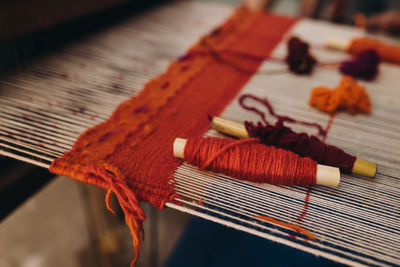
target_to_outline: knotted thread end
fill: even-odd
[[[142,222],[145,220],[145,215],[143,211],[140,207],[139,202],[134,192],[127,185],[125,177],[119,169],[109,164],[102,164],[100,165],[91,165],[86,168],[85,175],[86,179],[92,178],[96,178],[105,182],[108,184],[108,191],[105,200],[107,209],[115,215],[115,211],[110,207],[110,199],[111,193],[115,194],[122,209],[125,215],[125,221],[130,230],[132,237],[132,241],[135,254],[130,266],[134,266],[139,256],[140,249],[142,240],[144,239],[144,234]]]

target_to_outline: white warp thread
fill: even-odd
[[[199,171],[195,168],[184,164],[175,172],[176,188],[183,206],[168,203],[167,206],[318,255],[349,265],[369,265],[386,266],[400,263],[400,117],[400,91],[398,87],[399,66],[382,64],[378,79],[373,82],[360,82],[366,85],[372,100],[372,114],[353,116],[341,112],[335,117],[327,141],[349,152],[378,164],[378,174],[374,180],[344,175],[338,190],[317,186],[313,188],[306,217],[300,223],[297,219],[303,210],[307,187],[281,187],[270,185],[258,185],[235,180],[221,175]],[[45,57],[34,64],[0,79],[0,154],[8,156],[47,168],[51,161],[70,149],[73,143],[84,130],[106,119],[119,103],[138,93],[149,79],[164,72],[170,61],[176,59],[201,36],[225,20],[232,12],[231,7],[199,2],[177,2],[146,13]],[[309,107],[307,103],[310,89],[319,85],[336,86],[342,76],[334,69],[317,68],[312,76],[299,76],[278,70],[285,70],[287,66],[275,61],[268,61],[260,68],[270,75],[255,75],[241,92],[268,98],[278,114],[287,115],[303,120],[327,124],[329,116]],[[362,34],[351,28],[302,19],[290,32],[314,44],[322,44],[325,33],[347,38]],[[223,118],[241,123],[245,120],[257,121],[259,117],[240,108],[235,99],[222,114]],[[263,215],[288,223],[297,224],[313,233],[318,241],[305,240],[303,236],[287,228],[257,219],[255,215]],[[336,61],[350,57],[345,53],[312,48],[312,52],[321,61]],[[274,51],[274,56],[282,56],[286,54],[284,41]],[[289,125],[296,130],[315,134],[312,129],[297,125]],[[221,136],[213,130],[206,135]],[[200,199],[204,205],[196,204]]]

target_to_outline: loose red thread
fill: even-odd
[[[210,44],[206,40],[202,40],[201,44],[203,49],[189,51],[188,53],[178,58],[178,61],[182,62],[191,60],[196,57],[201,56],[203,57],[208,56],[212,56],[217,61],[231,67],[237,71],[247,74],[267,74],[282,73],[286,72],[285,70],[263,71],[246,68],[244,61],[258,61],[271,60],[286,63],[290,71],[297,74],[310,74],[313,70],[315,66],[326,68],[338,68],[342,62],[341,61],[329,62],[318,62],[314,56],[309,51],[310,45],[296,37],[292,37],[287,41],[288,53],[285,57],[277,57],[269,55],[267,56],[258,55],[247,51],[238,51],[223,49],[217,49]]]
[[[211,55],[215,60],[223,64],[229,65],[231,67],[237,71],[238,71],[245,74],[251,75],[256,73],[258,69],[253,69],[247,68],[241,63],[236,63],[234,59],[229,59],[224,57],[220,52],[216,50],[209,44],[208,44],[206,40],[202,40],[201,44],[209,51],[205,53]]]
[[[309,202],[312,190],[312,187],[309,187],[306,193],[304,204],[301,214],[298,216],[297,221],[299,223],[301,223],[305,217],[308,211]],[[330,117],[327,125],[325,131],[326,134],[323,136],[322,140],[324,143],[326,139],[329,131],[332,125],[334,117],[334,115],[333,113]]]
[[[255,215],[254,217],[262,220],[270,222],[274,224],[280,225],[287,228],[291,229],[299,233],[304,235],[311,240],[316,240],[316,237],[309,231],[305,229],[298,225],[291,224],[283,222],[277,220],[266,216],[260,215]]]
[[[265,71],[255,70],[252,68],[246,68],[246,62],[252,62],[263,61],[268,59],[273,60],[280,62],[285,62],[284,58],[275,57],[268,55],[269,56],[264,56],[253,54],[246,52],[237,51],[229,50],[218,50],[204,40],[201,43],[205,50],[197,51],[193,51],[183,56],[178,59],[180,61],[190,60],[196,56],[212,56],[214,59],[222,64],[229,66],[233,69],[239,72],[250,75],[256,74],[259,75],[267,74],[284,73],[287,71],[285,70],[272,70]]]
[[[216,61],[229,66],[239,72],[246,74],[263,74],[284,73],[286,70],[270,71],[260,71],[253,68],[247,68],[247,62],[255,62],[267,60],[267,59],[281,62],[285,62],[285,59],[280,57],[274,57],[270,55],[260,55],[246,51],[240,51],[225,49],[218,49],[207,41],[206,39],[202,39],[200,44],[202,45],[201,49],[188,51],[188,53],[178,58],[178,61],[181,62],[192,60],[196,57],[200,56],[204,57],[209,56],[213,57]],[[216,36],[221,32],[217,31],[212,36]]]
[[[185,147],[184,156],[185,161],[202,169],[225,174],[236,178],[259,183],[268,183],[276,185],[300,185],[311,186],[316,184],[316,162],[308,158],[303,158],[289,151],[266,146],[258,143],[258,138],[238,140],[227,138],[202,138],[200,137],[188,139]]]
[[[306,194],[304,202],[304,204],[302,212],[298,217],[297,220],[299,223],[302,222],[302,221],[306,215],[308,210],[309,201],[312,190],[311,186],[307,191]]]
[[[331,145],[326,144],[317,137],[313,135],[310,136],[305,133],[296,133],[291,128],[284,126],[284,122],[295,123],[317,128],[319,135],[325,138],[327,132],[322,126],[316,123],[305,122],[296,120],[289,117],[276,114],[267,99],[263,99],[250,95],[242,95],[239,100],[240,105],[245,109],[257,113],[261,118],[262,122],[254,123],[246,121],[245,125],[250,137],[254,137],[259,138],[261,143],[269,146],[273,146],[285,149],[293,152],[303,157],[309,157],[319,163],[340,168],[340,170],[346,173],[351,173],[356,157],[346,153],[341,149]],[[273,125],[266,120],[266,114],[255,107],[247,105],[244,103],[246,99],[251,99],[264,105],[270,114],[279,120]]]
[[[335,115],[336,114],[331,114],[329,118],[325,132],[326,132],[325,136],[323,136],[322,141],[325,142],[329,131],[330,130],[333,123],[333,122]]]
[[[324,136],[326,133],[322,126],[317,123],[313,123],[309,122],[301,121],[294,119],[288,116],[280,115],[276,114],[272,106],[266,98],[263,99],[253,95],[249,94],[243,94],[239,99],[239,103],[241,107],[249,111],[251,111],[259,115],[264,123],[268,125],[269,125],[268,121],[266,119],[266,114],[258,109],[254,107],[246,105],[245,102],[246,99],[250,99],[260,103],[265,106],[269,113],[271,115],[277,119],[277,123],[280,122],[282,123],[285,122],[293,123],[317,128],[318,130],[318,135]]]

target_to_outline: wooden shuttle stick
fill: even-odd
[[[248,133],[244,126],[245,125],[240,124],[217,117],[213,117],[211,124],[211,128],[225,134],[239,138],[243,139],[244,138],[249,138]],[[370,178],[372,178],[376,175],[377,166],[376,164],[368,161],[356,158],[353,168],[351,173],[355,174]]]
[[[316,184],[318,185],[322,185],[330,187],[336,187],[339,185],[340,181],[340,172],[339,168],[328,166],[318,164],[317,167],[316,180]],[[185,139],[180,138],[176,138],[173,145],[173,153],[175,157],[179,158],[184,159],[184,153],[187,140]]]
[[[349,48],[351,43],[351,40],[348,40],[336,37],[328,37],[325,42],[326,47],[336,50],[344,51],[348,51]]]
[[[250,138],[249,137],[248,133],[244,125],[234,122],[222,119],[222,118],[217,117],[213,117],[211,121],[211,128],[218,131],[219,132],[232,136],[242,139],[246,138]]]

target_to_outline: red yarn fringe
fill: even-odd
[[[133,240],[133,245],[135,252],[135,256],[131,264],[133,267],[139,256],[140,246],[141,242],[144,238],[144,233],[142,223],[145,219],[145,215],[143,211],[140,207],[139,202],[136,196],[126,183],[126,177],[115,167],[109,164],[104,164],[97,166],[93,165],[87,166],[86,173],[87,179],[97,179],[105,181],[109,186],[109,188],[106,197],[106,206],[114,215],[115,213],[109,205],[110,195],[112,191],[115,194],[118,200],[119,204],[125,215],[125,221],[131,232]]]

